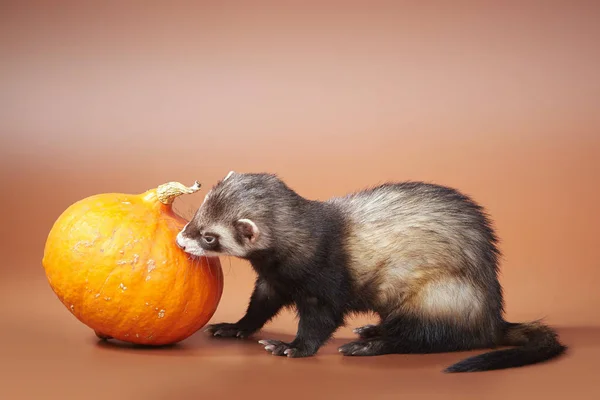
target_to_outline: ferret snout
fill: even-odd
[[[177,246],[183,250],[186,250],[186,244],[188,248],[189,247],[189,243],[193,240],[185,233],[189,233],[189,227],[190,223],[188,222],[181,230],[177,235],[176,238],[176,242]]]
[[[176,237],[176,242],[177,246],[183,250],[185,250],[185,241],[183,237],[183,231],[184,230],[180,231]]]
[[[200,246],[197,240],[189,237],[189,233],[186,229],[189,224],[188,224],[177,234],[176,239],[176,243],[178,247],[187,253],[196,256],[202,256],[207,254]]]

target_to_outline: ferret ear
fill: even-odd
[[[230,171],[223,180],[223,182],[230,178],[231,176],[235,174],[235,171]]]
[[[251,243],[256,242],[260,234],[260,232],[256,224],[252,221],[248,219],[241,219],[236,222],[236,228],[243,238]]]

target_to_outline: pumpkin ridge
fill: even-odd
[[[168,290],[165,290],[160,297],[157,298],[154,303],[156,308],[157,307],[160,309],[164,309],[164,301],[166,297],[170,294]],[[157,235],[159,223],[161,216],[156,219],[157,222],[154,226],[154,233],[152,236],[153,240],[156,240],[158,235]],[[146,259],[152,258],[155,259],[155,257],[152,257],[154,247],[152,246],[148,251]],[[168,328],[163,330],[160,334],[163,335],[167,334],[172,329]],[[165,258],[168,255],[171,259],[171,263],[174,261],[171,253],[167,251],[170,254],[164,254]],[[177,269],[172,277],[172,281],[176,281]],[[165,253],[165,249],[161,249],[161,253]],[[178,270],[180,267],[181,263],[178,263]],[[145,280],[142,284],[144,284],[149,281]],[[169,268],[173,268],[170,265]],[[167,240],[162,238],[160,239]],[[174,258],[177,259],[177,256]]]
[[[185,311],[187,308],[190,302],[190,293],[186,293],[184,298],[185,298],[184,308],[176,314],[173,318],[177,320],[181,320],[181,319],[185,318]],[[164,334],[173,334],[173,332],[178,329],[177,328],[176,326],[172,325],[171,327],[165,330]]]

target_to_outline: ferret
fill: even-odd
[[[249,261],[258,276],[245,314],[238,322],[209,325],[207,329],[213,336],[232,338],[248,338],[257,332],[284,307],[295,307],[299,320],[296,338],[290,343],[277,340],[259,340],[267,351],[275,355],[295,358],[313,356],[344,322],[347,314],[368,312],[379,315],[380,323],[354,329],[359,338],[339,347],[339,352],[346,356],[372,356],[388,354],[442,353],[513,346],[470,357],[447,367],[444,372],[472,372],[518,367],[545,361],[561,355],[568,348],[559,341],[557,332],[540,322],[512,323],[504,320],[503,292],[498,279],[499,257],[498,240],[486,211],[469,197],[452,188],[425,182],[388,183],[324,201],[309,200],[299,195],[273,173],[237,173],[232,171],[210,190],[190,221],[177,235],[176,244],[191,256],[233,256]]]

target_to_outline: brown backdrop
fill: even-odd
[[[600,317],[599,264],[600,213],[600,79],[600,7],[598,2],[413,2],[307,2],[303,5],[229,2],[129,2],[3,1],[0,6],[0,252],[0,288],[3,385],[12,398],[30,398],[49,391],[61,398],[108,396],[115,398],[180,398],[215,395],[234,399],[237,392],[256,397],[332,394],[348,397],[372,394],[379,398],[417,392],[439,393],[436,379],[446,385],[445,396],[537,393],[543,383],[550,394],[562,397],[575,389],[590,394],[594,365],[585,364],[600,355]],[[139,192],[172,179],[190,183],[197,178],[208,187],[231,170],[277,172],[304,196],[322,199],[387,180],[425,180],[458,187],[486,206],[494,218],[505,256],[501,267],[509,320],[544,318],[558,327],[575,350],[561,361],[528,369],[460,378],[441,376],[438,370],[466,355],[396,356],[357,360],[340,359],[334,348],[352,336],[349,329],[365,319],[353,320],[317,358],[297,361],[268,357],[257,343],[217,343],[197,334],[176,350],[138,351],[96,345],[88,330],[75,320],[50,292],[40,265],[45,237],[57,216],[73,201],[100,192]],[[243,313],[254,277],[247,264],[224,258],[225,290],[215,321],[235,320]],[[267,327],[270,335],[293,334],[296,326],[292,314],[284,314]],[[201,193],[182,199],[176,206],[188,218],[204,197]],[[549,373],[561,374],[562,380],[547,379]]]

